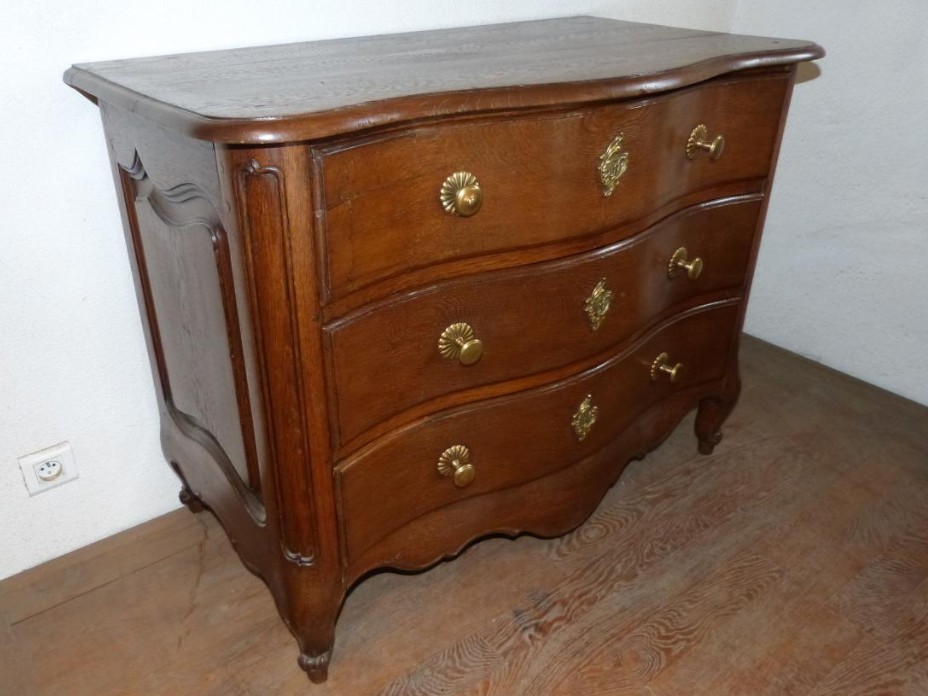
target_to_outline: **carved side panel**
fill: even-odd
[[[148,176],[138,156],[130,167],[120,169],[129,209],[131,227],[165,407],[179,430],[208,450],[253,518],[261,523],[265,515],[260,498],[260,478],[251,405],[243,357],[240,324],[235,299],[228,241],[217,212],[203,191],[193,184],[181,184],[165,191],[156,186]]]

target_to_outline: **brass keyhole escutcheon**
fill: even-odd
[[[668,375],[671,383],[676,383],[679,379],[683,364],[678,362],[670,366],[668,353],[663,352],[656,357],[652,363],[650,371],[650,377],[652,381],[656,381],[664,374]]]
[[[584,306],[591,327],[594,332],[598,330],[610,308],[613,296],[613,292],[608,286],[604,277],[597,284],[585,301]]]
[[[697,279],[700,275],[703,269],[704,264],[701,258],[697,257],[691,260],[686,259],[688,254],[686,247],[680,247],[673,254],[668,264],[667,274],[672,279],[682,271],[686,271],[686,276],[691,280]]]
[[[694,128],[689,137],[686,145],[685,152],[687,159],[695,160],[701,150],[708,151],[711,160],[718,160],[724,150],[725,140],[724,136],[720,134],[711,140],[709,139],[708,130],[705,125],[701,124]]]
[[[444,477],[452,478],[454,485],[459,488],[467,487],[474,481],[476,474],[475,468],[471,462],[471,455],[469,449],[463,445],[453,445],[445,450],[440,456],[437,466],[438,473]]]
[[[599,158],[598,170],[603,191],[603,195],[607,197],[611,196],[621,178],[627,170],[629,165],[629,153],[623,148],[624,134],[620,132],[609,144]]]
[[[571,423],[573,429],[578,440],[582,442],[587,436],[591,430],[597,419],[599,408],[592,403],[592,395],[588,394],[572,416]]]
[[[440,201],[443,208],[448,214],[461,217],[469,217],[475,215],[481,208],[483,201],[483,192],[478,181],[472,173],[465,171],[460,171],[454,173],[445,179],[440,190]]]
[[[461,364],[466,366],[474,364],[482,358],[483,346],[482,341],[476,337],[475,331],[468,323],[459,322],[450,325],[441,334],[438,343],[438,349],[443,358],[450,359],[457,359]]]

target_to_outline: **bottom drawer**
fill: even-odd
[[[341,506],[349,563],[379,541],[398,532],[404,525],[438,508],[525,483],[580,461],[610,444],[636,416],[666,396],[724,377],[741,304],[734,300],[704,306],[672,318],[619,355],[593,368],[558,383],[444,412],[391,434],[336,468],[341,494]],[[486,533],[496,530],[492,517],[486,519]],[[654,360],[666,352],[663,369]],[[460,514],[467,515],[467,505],[462,505]]]

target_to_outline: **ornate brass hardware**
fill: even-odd
[[[611,196],[619,180],[628,169],[629,161],[629,153],[623,149],[624,134],[619,133],[609,144],[600,156],[598,169],[605,197]]]
[[[593,331],[597,331],[610,308],[611,301],[613,297],[613,293],[608,287],[606,283],[606,279],[602,278],[593,289],[590,295],[585,301],[584,307]]]
[[[669,353],[663,352],[655,358],[651,365],[650,376],[652,381],[656,381],[660,378],[661,374],[668,374],[672,384],[678,381],[683,364],[678,362],[672,366],[669,363]]]
[[[703,262],[701,258],[697,257],[690,261],[686,258],[688,253],[686,247],[680,247],[673,254],[668,264],[667,273],[670,278],[675,277],[680,271],[685,270],[688,278],[694,280],[699,277],[703,269]]]
[[[463,445],[453,445],[442,452],[437,464],[438,473],[442,476],[452,478],[455,486],[459,488],[468,487],[474,480],[477,472],[471,462],[471,455],[469,449]]]
[[[708,150],[711,160],[717,160],[721,155],[723,151],[725,143],[725,137],[720,134],[710,141],[708,135],[708,131],[705,125],[701,124],[695,127],[691,133],[688,139],[685,150],[687,159],[692,160],[696,159],[700,149]]]
[[[588,394],[573,415],[571,420],[571,424],[579,441],[583,441],[586,438],[597,419],[598,415],[598,407],[592,404],[592,396]]]
[[[472,327],[466,323],[460,322],[449,325],[442,333],[438,342],[438,349],[443,358],[450,359],[457,359],[463,365],[471,365],[477,362],[482,356],[482,342],[478,339]]]
[[[446,212],[452,215],[463,217],[470,217],[479,211],[483,202],[483,192],[476,178],[472,173],[465,171],[460,171],[452,174],[442,183],[440,194],[441,205]]]

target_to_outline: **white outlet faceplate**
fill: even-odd
[[[65,442],[19,458],[19,464],[29,495],[32,496],[78,478],[78,472],[74,456],[69,443]]]

